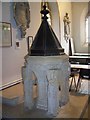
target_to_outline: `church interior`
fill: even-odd
[[[90,55],[90,1],[86,2],[73,2],[58,0],[54,0],[52,3],[50,0],[30,1],[29,0],[22,2],[0,2],[0,48],[0,118],[3,120],[7,119],[20,118],[48,118],[52,119],[57,118],[75,118],[82,119],[86,118],[89,119],[90,117]]]

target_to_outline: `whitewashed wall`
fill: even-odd
[[[2,85],[5,85],[3,86],[13,83],[15,81],[21,80],[21,66],[25,65],[24,64],[24,57],[27,53],[27,44],[26,39],[27,38],[21,39],[20,37],[20,33],[13,18],[13,14],[12,3],[3,3],[2,6],[2,21],[5,22],[10,22],[12,26],[12,46],[10,47],[6,47],[2,48]],[[38,3],[34,2],[36,3],[31,2],[30,5],[30,9],[31,13],[30,14],[31,18],[30,18],[31,20],[30,27],[27,31],[27,33],[26,37],[29,35],[29,36],[33,36],[36,34],[36,30],[37,31],[40,24],[40,19],[41,21],[40,16],[41,18],[40,14],[40,10],[41,6],[39,2]],[[20,42],[20,48],[16,48],[15,42],[18,41]],[[0,85],[1,87],[1,83]]]

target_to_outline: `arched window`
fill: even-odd
[[[90,15],[86,20],[86,43],[90,43]]]
[[[51,16],[51,11],[49,5],[49,3],[47,2],[41,2],[41,10],[44,4],[46,4],[48,11],[49,9],[49,14],[47,14],[48,19],[47,20],[50,25],[52,25]],[[41,15],[41,17],[42,17],[42,16]]]
[[[90,1],[88,4],[88,12],[86,16],[86,43],[89,43],[90,45]]]

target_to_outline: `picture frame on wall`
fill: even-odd
[[[27,43],[28,53],[31,46],[33,41],[33,36],[28,36],[27,39]]]
[[[2,38],[1,36],[0,43],[0,47],[11,47],[12,45],[12,36],[11,23],[5,22],[0,22],[0,29],[1,33],[0,31]]]

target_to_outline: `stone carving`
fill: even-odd
[[[14,2],[13,5],[14,12],[14,16],[16,23],[19,28],[21,32],[21,38],[24,38],[26,34],[26,29],[29,28],[30,18],[30,12],[29,3],[27,2]]]
[[[69,81],[70,69],[70,65],[68,61],[68,57],[66,55],[62,55],[60,56],[46,56],[48,57],[40,56],[29,56],[25,57],[25,65],[26,66],[22,67],[22,76],[24,84],[25,101],[24,99],[25,106],[26,108],[31,109],[34,105],[34,99],[32,97],[33,92],[32,91],[33,87],[32,87],[34,83],[32,77],[33,72],[37,78],[38,90],[38,95],[36,105],[37,108],[45,110],[50,114],[54,116],[56,116],[58,112],[60,106],[61,106],[67,103],[69,99]],[[61,91],[59,91],[59,90],[59,85],[61,89]]]
[[[66,15],[65,15],[63,20],[64,24],[64,37],[67,42],[69,40],[70,30],[70,22],[69,17],[67,12]]]

